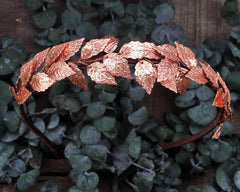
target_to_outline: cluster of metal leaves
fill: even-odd
[[[23,104],[31,94],[30,88],[38,92],[42,92],[46,90],[58,81],[67,78],[74,84],[88,91],[86,78],[82,71],[78,67],[79,64],[87,65],[87,73],[93,81],[99,84],[107,84],[116,85],[115,76],[131,79],[131,75],[128,64],[135,63],[135,73],[136,81],[150,94],[155,82],[157,81],[167,88],[183,96],[192,80],[200,84],[207,84],[216,94],[213,105],[224,109],[222,121],[218,123],[221,124],[226,120],[231,121],[232,117],[230,103],[230,93],[225,83],[222,79],[219,74],[214,71],[207,62],[200,62],[201,67],[197,65],[197,61],[194,53],[188,48],[176,42],[176,47],[167,44],[158,46],[149,42],[132,41],[122,46],[119,52],[114,52],[118,44],[118,40],[111,36],[106,36],[101,39],[94,39],[86,43],[81,50],[81,57],[73,62],[67,62],[68,59],[74,55],[79,50],[82,45],[84,38],[64,43],[45,50],[37,54],[33,59],[22,66],[18,80],[16,84],[16,93],[13,87],[9,88],[12,93],[19,104]],[[217,133],[220,133],[221,127],[220,127]],[[38,69],[43,65],[40,71]],[[217,138],[218,134],[213,136]]]

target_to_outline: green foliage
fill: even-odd
[[[142,101],[146,94],[142,87],[137,84],[135,80],[116,78],[120,86],[95,85],[90,81],[90,92],[79,89],[64,80],[54,85],[49,92],[50,106],[36,113],[36,102],[32,96],[24,105],[26,112],[33,121],[34,125],[54,143],[64,149],[64,154],[73,169],[68,175],[74,184],[68,192],[97,191],[99,180],[98,171],[111,172],[114,181],[113,186],[114,191],[177,192],[178,186],[182,184],[182,176],[211,170],[216,173],[212,183],[201,190],[194,186],[187,187],[184,191],[200,191],[207,192],[240,190],[239,177],[240,162],[238,161],[240,137],[235,135],[227,136],[234,128],[233,124],[227,123],[223,126],[222,135],[227,135],[216,141],[211,139],[212,133],[195,142],[185,145],[166,155],[158,146],[163,143],[174,141],[199,132],[216,117],[217,109],[212,106],[214,93],[204,85],[192,82],[184,96],[177,96],[175,100],[178,109],[173,113],[169,112],[165,114],[162,122],[151,118],[145,107],[138,108],[137,102]],[[120,45],[133,40],[145,41],[150,39],[157,44],[168,43],[173,45],[175,40],[180,43],[187,44],[182,27],[176,24],[168,24],[175,14],[173,6],[163,1],[150,0],[139,3],[124,4],[120,1],[90,0],[66,0],[66,9],[58,17],[51,4],[56,2],[49,0],[25,0],[25,5],[32,13],[34,24],[43,31],[36,35],[34,39],[39,45],[49,46],[74,39],[84,37],[88,40],[110,34],[120,39]],[[41,164],[42,153],[45,149],[36,135],[29,131],[20,118],[18,109],[7,87],[12,82],[0,80],[0,171],[1,181],[7,181],[16,186],[17,190],[24,191],[36,182]],[[238,14],[235,1],[227,1],[221,10],[221,14],[229,24],[237,27],[230,30],[231,40],[215,42],[209,38],[195,48],[195,52],[199,61],[203,59],[213,66],[217,66],[227,84],[231,89],[232,102],[239,100],[239,74],[240,58],[238,41],[240,38]],[[10,38],[3,38],[0,62],[0,75],[11,75],[14,84],[19,73],[19,66],[26,58],[25,48],[18,42]],[[58,184],[52,181],[46,181],[40,186],[40,191],[59,191]]]

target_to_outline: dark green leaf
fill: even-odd
[[[42,12],[36,13],[34,13],[32,17],[33,19],[34,24],[41,29],[47,29],[53,27],[56,22],[57,18],[57,16],[54,10],[50,9],[47,10]]]
[[[117,36],[117,28],[112,22],[108,21],[104,22],[99,28],[99,36],[102,37],[107,36],[105,35]]]
[[[105,105],[101,102],[95,102],[91,103],[87,108],[87,111],[86,112],[89,117],[93,118],[97,118],[101,116],[105,113],[106,108]]]
[[[169,27],[163,24],[163,25],[158,26],[152,31],[151,38],[154,43],[158,44],[162,44],[166,43],[166,40],[169,35],[170,30]]]
[[[217,110],[216,107],[212,106],[212,104],[208,102],[209,103],[204,103],[196,106],[192,108],[188,109],[188,115],[192,121],[193,120],[195,123],[205,126],[212,122],[215,118],[217,114]]]
[[[101,137],[101,133],[93,126],[89,125],[87,125],[83,127],[80,134],[80,138],[82,143],[87,144],[95,144],[99,142]]]
[[[240,190],[240,170],[239,170],[235,172],[234,177],[234,183],[236,187]]]
[[[228,44],[228,48],[229,47],[234,57],[240,58],[240,51],[237,46],[236,46],[231,42],[229,40]]]
[[[7,132],[1,137],[1,141],[6,142],[11,142],[15,140],[20,137],[20,134],[17,132]]]
[[[64,154],[67,159],[69,159],[72,154],[78,154],[80,152],[80,148],[79,147],[76,143],[70,142],[66,145],[66,146],[64,150]]]
[[[233,16],[238,10],[237,8],[238,4],[237,6],[237,1],[226,1],[222,7],[220,9],[220,13],[222,17],[226,19],[227,18]]]
[[[5,124],[8,129],[8,131],[13,132],[15,132],[19,127],[20,119],[18,115],[15,111],[9,111],[4,118],[4,120]]]
[[[134,101],[142,101],[145,95],[146,95],[146,91],[140,86],[136,86],[134,87],[130,87],[129,91],[128,92],[130,98]]]
[[[40,190],[40,192],[58,192],[59,186],[56,182],[49,180],[45,182],[41,185]]]
[[[73,7],[80,9],[84,9],[88,8],[91,4],[91,0],[72,0],[70,1]]]
[[[202,190],[202,192],[217,192],[217,191],[214,187],[210,185],[208,185],[204,186],[204,188]]]
[[[107,116],[103,116],[99,118],[94,120],[94,125],[98,130],[103,131],[109,131],[114,127],[116,120],[116,118],[115,117]]]
[[[91,159],[87,156],[86,156],[79,154],[73,154],[69,157],[69,161],[70,165],[74,168],[72,169],[75,169],[79,171],[85,171],[89,170],[92,166],[92,163]]]
[[[131,113],[133,109],[133,106],[130,98],[125,97],[121,97],[120,100],[121,107],[124,114],[128,114],[127,115]]]
[[[91,158],[101,158],[105,157],[105,154],[106,156],[108,150],[106,146],[104,145],[84,145],[82,149],[84,153],[85,153]]]
[[[43,3],[41,0],[24,0],[25,5],[30,11],[34,11],[40,9],[42,7]]]
[[[215,95],[213,91],[205,85],[202,85],[195,90],[196,94],[197,97],[201,100],[205,101],[211,99]]]
[[[219,167],[216,172],[216,180],[217,184],[221,187],[222,190],[230,192],[232,188],[231,186],[230,179],[226,172],[223,168]]]
[[[189,186],[189,188],[188,186],[184,192],[201,192],[201,189],[199,187],[195,186]]]
[[[78,26],[76,28],[76,35],[80,38],[84,37],[84,39],[85,37],[87,41],[93,39],[94,39],[98,37],[98,33],[97,29],[92,23],[88,22],[83,22]]]
[[[81,13],[77,10],[65,10],[62,14],[62,22],[64,26],[68,29],[73,30],[75,29],[80,25],[81,21]]]
[[[221,163],[225,161],[231,157],[232,153],[232,146],[228,143],[224,141],[219,142],[215,141],[209,141],[208,144],[208,146],[211,150],[211,155],[210,155],[213,160],[219,163]]]
[[[9,101],[10,103],[11,101],[13,97],[13,96],[8,89],[9,84],[5,82],[0,80],[0,91],[1,89],[0,96],[0,105],[8,105]]]
[[[123,3],[120,1],[105,1],[104,6],[107,10],[110,10],[115,13],[119,16],[121,17],[125,15],[124,14],[125,11]]]
[[[169,161],[171,162],[165,164],[166,167],[164,167],[164,173],[169,176],[174,177],[179,177],[181,173],[181,167],[180,169],[179,165],[172,161]]]
[[[25,172],[26,168],[25,164],[21,159],[17,159],[15,160],[9,164],[8,174],[12,177],[18,177]]]
[[[99,179],[98,175],[94,172],[91,172],[87,173],[83,173],[79,174],[79,175],[77,179],[77,184],[78,188],[84,191],[91,190],[97,187],[99,180]]]
[[[138,158],[140,154],[141,150],[141,146],[142,142],[141,141],[141,137],[137,137],[135,138],[131,141],[131,142],[129,146],[129,155],[134,158]]]
[[[153,179],[155,176],[155,172],[150,173],[146,172],[138,172],[134,175],[133,179],[133,183],[136,185],[139,192],[150,192],[153,186]]]
[[[17,187],[20,191],[24,191],[28,189],[29,187],[33,186],[36,181],[36,180],[39,175],[39,170],[37,169],[32,170],[30,171],[18,178],[17,183]]]
[[[161,4],[154,8],[153,13],[155,14],[156,18],[155,17],[155,22],[158,24],[168,23],[174,16],[175,12],[173,7],[172,5],[167,3],[162,3],[164,4]]]
[[[83,21],[87,21],[91,19],[95,18],[99,15],[98,14],[97,12],[88,12],[84,14],[82,18]]]
[[[45,134],[48,138],[51,141],[55,144],[58,145],[62,144],[62,142],[63,136],[66,130],[66,126],[62,125],[61,125],[57,126],[57,127],[46,131]]]
[[[91,102],[91,95],[92,93],[88,91],[82,91],[80,92],[78,97],[82,105],[83,104],[90,104]]]
[[[36,181],[35,180],[32,176],[28,175],[24,175],[20,177],[19,177],[17,181],[17,187],[20,191],[24,191],[28,189],[29,187],[33,186]]]
[[[144,106],[140,108],[136,111],[132,113],[128,116],[128,121],[133,125],[138,125],[142,124],[147,121],[148,115],[147,108]]]
[[[65,108],[71,112],[71,113],[75,113],[78,112],[81,108],[81,106],[79,100],[76,99],[71,97],[67,97],[65,101]]]
[[[77,186],[73,186],[67,191],[70,192],[82,192],[82,190],[80,190]]]
[[[239,82],[240,76],[240,72],[231,72],[228,76],[227,80],[226,81],[230,88],[234,90],[239,91],[240,89],[240,80]]]
[[[59,125],[59,120],[60,120],[58,112],[54,112],[56,113],[53,113],[50,117],[49,123],[47,127],[48,129],[52,129],[56,127],[57,127],[58,123]]]
[[[116,97],[116,94],[114,93],[109,93],[103,90],[98,96],[99,100],[103,102],[104,103],[109,103],[113,102]]]
[[[221,77],[222,77],[225,82],[230,73],[229,69],[227,67],[223,66],[221,69]]]

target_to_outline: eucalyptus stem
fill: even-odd
[[[214,128],[222,122],[223,116],[223,109],[220,109],[216,118],[216,119],[205,128],[201,131],[193,135],[183,139],[175,141],[162,145],[161,148],[163,150],[165,150],[181,146],[185,144],[189,143],[198,139],[209,133],[210,131],[214,130]]]
[[[60,157],[56,147],[42,132],[37,129],[31,120],[31,119],[28,118],[24,110],[24,109],[23,105],[19,105],[20,112],[22,119],[28,128],[35,134],[39,137],[39,139],[49,147],[55,155],[58,160]]]

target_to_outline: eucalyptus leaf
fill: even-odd
[[[55,182],[51,180],[49,180],[45,182],[41,185],[40,190],[40,192],[58,192],[59,188],[59,185]]]
[[[76,185],[77,183],[78,188],[84,191],[92,190],[92,189],[96,188],[99,182],[99,178],[97,174],[94,172],[90,172],[88,173],[82,173],[78,175],[77,181]]]
[[[59,123],[60,117],[59,119],[59,114],[56,112],[54,113],[50,116],[49,123],[47,126],[48,129],[52,129],[56,127]]]
[[[105,113],[106,108],[104,104],[101,102],[95,102],[91,103],[89,106],[88,104],[87,110],[86,112],[89,117],[93,118],[97,118],[101,116]]]
[[[147,108],[144,106],[140,108],[136,111],[132,113],[128,116],[128,121],[133,125],[138,125],[142,124],[147,121],[148,115]]]
[[[215,118],[217,114],[217,110],[216,107],[212,106],[211,103],[207,102],[209,103],[204,103],[191,108],[187,110],[189,116],[191,120],[198,124],[205,126],[212,122]]]
[[[240,82],[239,80],[240,76],[240,72],[236,71],[237,72],[231,72],[228,76],[227,80],[226,81],[227,85],[229,85],[229,86],[232,90],[236,90],[239,91],[240,89]]]
[[[215,95],[213,91],[205,85],[202,85],[196,89],[195,90],[196,96],[201,100],[205,101],[211,99]]]
[[[175,12],[173,6],[171,4],[167,3],[162,3],[164,4],[161,4],[154,8],[153,13],[155,14],[156,18],[155,17],[155,22],[158,24],[168,23],[174,16]]]
[[[106,156],[108,150],[106,146],[104,145],[98,144],[96,145],[84,145],[82,149],[83,152],[87,154],[90,158],[102,158]]]
[[[90,158],[87,156],[79,154],[72,154],[71,156],[70,154],[69,161],[70,165],[75,169],[79,171],[85,171],[89,170],[92,166],[92,162]]]
[[[133,86],[131,86],[128,92],[130,98],[134,101],[142,101],[144,97],[146,94],[145,90],[140,86],[131,87]]]
[[[128,115],[129,114],[133,111],[133,105],[130,98],[125,97],[121,97],[120,100],[120,102],[123,113]]]
[[[80,139],[82,143],[87,144],[95,144],[99,142],[101,137],[101,133],[93,126],[89,125],[87,125],[83,127],[80,134]]]
[[[202,192],[217,192],[217,191],[214,187],[210,185],[207,185],[203,187]]]
[[[103,90],[102,93],[101,92],[98,96],[99,100],[103,102],[104,103],[109,103],[113,102],[116,97],[116,93],[109,93]]]
[[[219,167],[216,171],[216,181],[219,186],[219,188],[220,186],[222,190],[230,192],[231,190],[232,192],[231,182],[230,184],[230,179],[227,174],[225,170],[223,168]]]
[[[29,171],[21,176],[17,179],[17,187],[20,191],[24,191],[27,190],[27,189],[35,184],[36,180],[39,175],[39,169],[34,169],[30,171]]]
[[[4,81],[0,80],[0,91],[1,89],[0,96],[0,105],[8,105],[12,100],[13,96],[9,90],[8,91],[8,86],[10,86],[9,84]]]
[[[78,96],[79,99],[81,104],[90,104],[91,102],[91,97],[92,93],[88,91],[81,91]]]
[[[201,189],[199,187],[195,186],[188,186],[185,190],[184,192],[201,192]]]
[[[88,8],[91,4],[91,0],[70,0],[72,6],[79,9],[84,9]]]
[[[141,150],[141,146],[142,142],[141,141],[141,137],[137,137],[135,138],[131,141],[131,142],[129,146],[129,155],[134,158],[138,158],[140,154]]]
[[[64,150],[64,155],[68,160],[72,154],[78,154],[80,152],[80,148],[79,147],[76,143],[70,142],[66,145],[66,146]]]
[[[115,117],[107,116],[103,116],[99,118],[94,120],[94,125],[98,130],[103,131],[110,131],[114,126],[116,122],[116,118]]]
[[[24,162],[20,159],[17,159],[13,161],[9,164],[8,174],[12,177],[18,177],[26,171],[26,167]]]
[[[66,126],[62,125],[58,125],[58,126],[52,129],[46,131],[45,134],[48,138],[51,141],[55,144],[58,145],[62,144],[63,136],[66,130]]]
[[[80,38],[84,38],[82,37],[86,38],[87,41],[92,39],[96,39],[98,37],[98,33],[97,29],[92,23],[88,22],[83,22],[78,26],[76,27],[75,32],[76,30],[76,35]]]
[[[120,1],[105,1],[104,4],[104,8],[105,6],[106,10],[109,10],[113,12],[119,16],[121,17],[124,16],[125,11],[123,3]]]
[[[166,39],[169,38],[170,28],[166,25],[162,24],[164,25],[160,25],[156,27],[154,27],[156,28],[152,31],[151,36],[152,41],[156,44],[162,44],[166,43]]]
[[[39,9],[43,6],[43,2],[40,0],[24,0],[24,3],[27,8],[32,11],[38,10]]]
[[[78,10],[74,9],[75,10],[66,10],[63,12],[61,17],[62,23],[67,29],[74,30],[81,24],[81,14]]]
[[[221,163],[225,161],[231,157],[232,153],[232,146],[228,143],[224,141],[219,142],[213,141],[209,141],[208,144],[209,148],[211,149],[211,153],[210,157],[215,161],[219,163]]]
[[[51,27],[53,27],[57,20],[57,16],[55,11],[51,9],[47,9],[46,11],[41,12],[37,12],[33,14],[32,18],[35,25],[41,29],[47,29]]]
[[[239,170],[235,172],[234,177],[234,183],[236,187],[240,190],[240,170]]]
[[[105,35],[117,36],[117,28],[111,21],[107,21],[102,24],[101,25],[99,28],[99,36],[102,37],[107,36]]]
[[[20,119],[18,115],[15,111],[9,111],[5,116],[3,120],[4,120],[6,126],[9,132],[13,132],[17,131],[17,130],[19,127]]]

